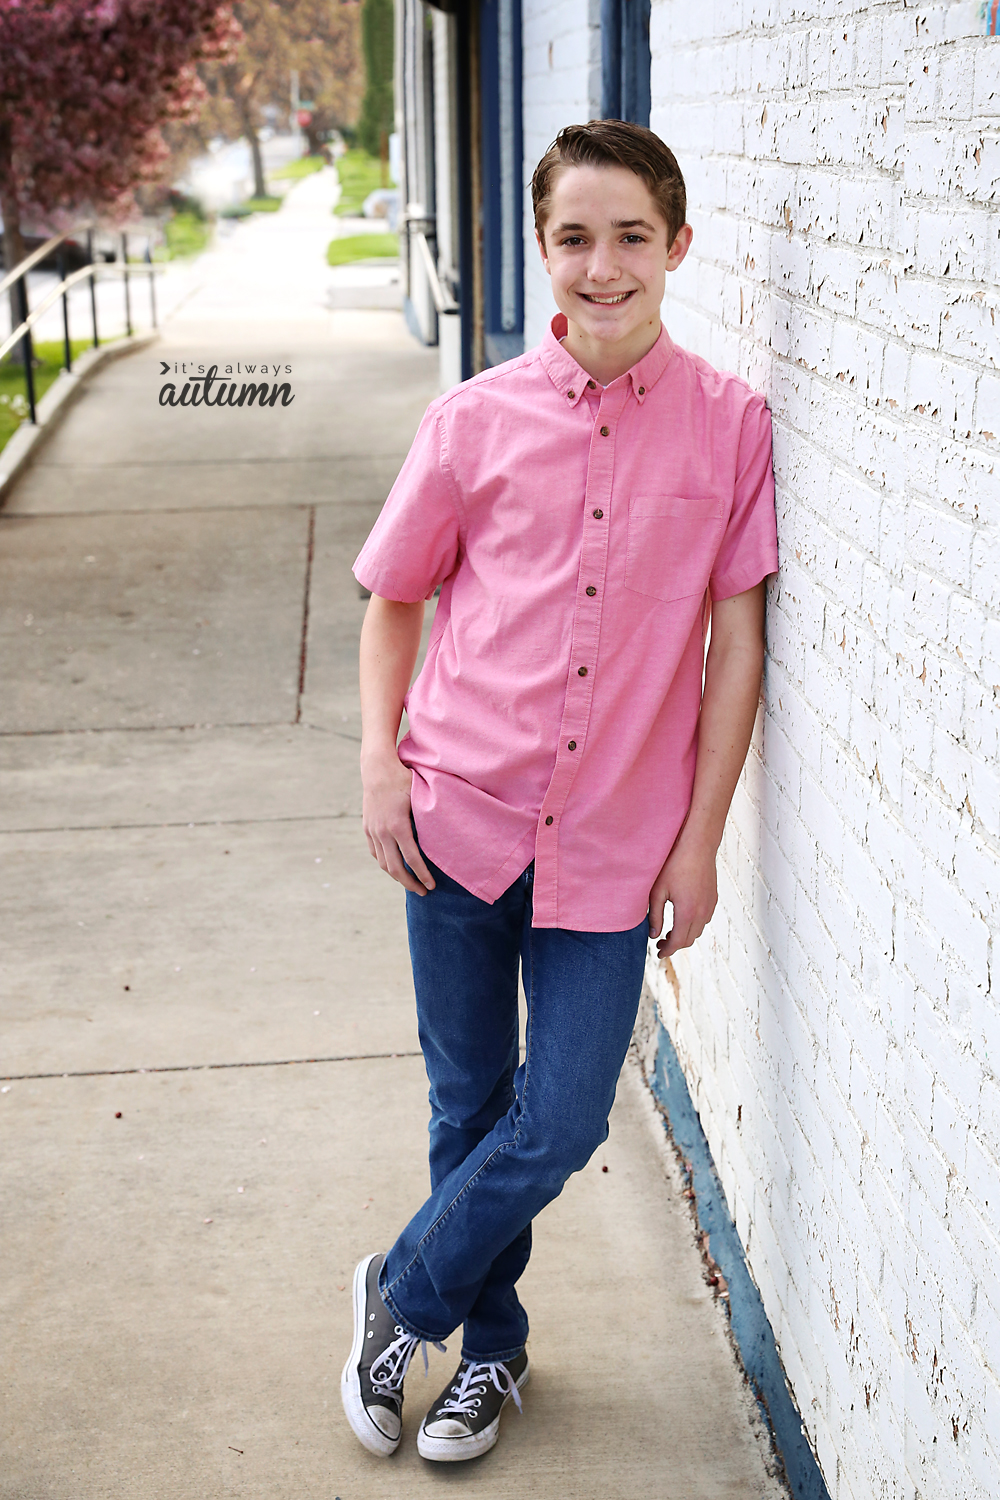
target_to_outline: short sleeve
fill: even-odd
[[[460,521],[453,480],[446,466],[440,411],[432,406],[425,415],[398,477],[352,570],[359,583],[376,595],[399,602],[416,602],[429,598],[457,566],[460,543]]]
[[[710,579],[710,591],[713,601],[728,598],[750,589],[778,568],[778,561],[772,454],[771,418],[763,397],[754,397],[744,411],[737,457],[734,498],[732,509]]]

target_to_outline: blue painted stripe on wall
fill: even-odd
[[[759,1292],[749,1272],[744,1253],[711,1152],[669,1033],[657,1018],[656,1067],[648,1083],[665,1113],[675,1142],[690,1165],[700,1228],[708,1232],[710,1252],[728,1283],[732,1330],[753,1390],[771,1428],[795,1500],[830,1500],[829,1492],[802,1426],[801,1418],[791,1396],[774,1337]]]

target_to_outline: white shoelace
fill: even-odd
[[[395,1325],[396,1339],[384,1349],[372,1365],[369,1374],[373,1391],[381,1396],[398,1395],[415,1350],[420,1344],[426,1374],[429,1368],[426,1350],[426,1342],[408,1334],[399,1325]],[[446,1345],[434,1340],[433,1345],[439,1352],[446,1353]],[[384,1367],[384,1373],[375,1374]]]
[[[508,1368],[502,1363],[477,1362],[468,1365],[458,1384],[450,1388],[455,1394],[442,1402],[438,1410],[439,1417],[446,1412],[467,1415],[473,1415],[479,1403],[475,1398],[485,1394],[485,1385],[478,1384],[489,1377],[499,1394],[512,1396],[518,1411],[522,1411],[522,1404],[517,1386]],[[506,1377],[506,1385],[500,1378]]]

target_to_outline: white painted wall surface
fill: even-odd
[[[782,575],[769,601],[765,706],[722,849],[719,912],[698,949],[678,963],[679,999],[662,975],[654,979],[805,1423],[835,1500],[993,1500],[1000,1492],[1000,977],[996,942],[1000,871],[1000,40],[981,37],[976,4],[830,3],[826,0],[737,0],[725,5],[653,0],[653,126],[676,150],[688,180],[696,240],[664,306],[675,339],[765,391],[773,409]]]
[[[600,0],[539,0],[524,5],[522,19],[523,63],[523,131],[525,199],[524,236],[525,260],[525,348],[538,344],[556,310],[534,236],[530,183],[535,166],[563,125],[585,122],[598,115],[600,106]]]

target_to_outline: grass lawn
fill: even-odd
[[[22,364],[12,363],[8,354],[0,365],[0,451],[29,414]],[[34,367],[36,401],[40,399],[54,382],[63,367],[63,346],[61,341],[34,344],[36,363]],[[92,345],[91,340],[71,340],[71,348],[74,361]]]
[[[182,211],[173,215],[164,225],[165,244],[154,251],[154,260],[169,260],[198,254],[207,247],[211,234],[211,224],[190,211]]]
[[[349,236],[333,239],[328,247],[327,261],[330,266],[337,266],[368,259],[398,257],[398,235],[385,233]]]
[[[352,149],[337,159],[335,164],[342,190],[341,197],[334,209],[336,216],[360,215],[364,201],[370,192],[382,187],[390,187],[392,183],[382,181],[382,166],[380,160],[359,149]]]
[[[325,159],[319,155],[302,157],[273,172],[267,174],[273,180],[300,179],[322,169],[326,164]]]
[[[219,217],[226,219],[243,219],[256,212],[276,212],[281,206],[283,201],[282,197],[268,195],[263,197],[253,197],[235,206],[222,209]]]

